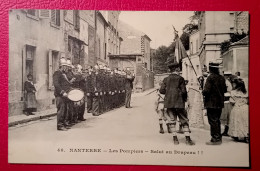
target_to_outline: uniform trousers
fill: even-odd
[[[126,108],[130,107],[131,98],[132,90],[133,89],[128,89],[130,90],[126,90],[125,99],[125,107],[128,107]]]
[[[54,99],[56,99],[57,115],[57,127],[59,128],[64,126],[65,125],[65,121],[67,110],[67,100],[65,98],[58,96]]]
[[[86,101],[87,99],[87,112],[90,113],[92,112],[93,96],[92,95],[88,95],[90,96],[87,96]]]
[[[100,114],[100,97],[98,96],[93,96],[93,99],[92,112],[93,115],[96,116]]]
[[[78,107],[78,118],[76,119],[80,120],[83,120],[84,119],[85,107],[85,99],[84,102],[79,106]]]

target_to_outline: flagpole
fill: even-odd
[[[188,54],[187,53],[187,57],[189,61],[196,76],[198,83],[200,84],[198,76],[196,71],[194,67]],[[174,30],[175,38],[174,38],[176,42],[176,46],[177,46],[177,43],[180,43],[176,41],[178,41],[177,38],[181,39],[179,38],[178,33],[178,32],[172,24],[172,26]],[[179,48],[180,45],[178,45],[178,47]],[[178,53],[179,53],[179,49],[178,49]],[[180,41],[182,40],[178,40]],[[176,49],[175,50],[176,52]]]

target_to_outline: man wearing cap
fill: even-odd
[[[93,98],[94,96],[94,77],[93,70],[92,66],[88,68],[88,72],[86,74],[86,79],[85,77],[86,84],[85,93],[86,91],[87,101],[87,111],[88,113],[92,113]]]
[[[110,99],[109,97],[110,101],[109,99],[110,103],[110,109],[114,109],[115,107],[115,77],[114,70],[111,70],[109,80],[110,94]]]
[[[86,88],[85,83],[86,85],[85,80],[83,76],[82,70],[82,66],[78,64],[77,66],[76,64],[76,71],[75,75],[76,81],[75,80],[76,84],[76,88],[78,88],[82,90],[84,93],[85,91],[85,86]],[[76,109],[77,113],[76,116],[75,114],[74,121],[78,120],[77,121],[77,122],[80,121],[84,121],[87,119],[84,119],[85,107],[85,98],[84,96],[83,103],[79,105],[81,106],[76,106],[77,110]]]
[[[215,62],[210,62],[209,64],[209,68],[210,74],[207,79],[203,90],[202,93],[204,96],[204,105],[207,110],[208,121],[210,126],[211,140],[205,144],[209,145],[220,145],[222,142],[221,127],[220,118],[222,110],[224,106],[224,93],[228,92],[227,91],[227,88],[225,82],[225,78],[219,74],[219,70],[220,64]]]
[[[67,123],[71,126],[75,124],[74,118],[78,117],[77,116],[77,109],[75,105],[74,106],[74,102],[70,101],[68,101],[68,110],[66,120]],[[76,66],[73,66],[70,59],[67,59],[67,63],[68,69],[66,73],[67,78],[71,84],[71,88],[76,88],[76,78],[74,73],[75,67]]]
[[[94,91],[93,101],[92,112],[93,116],[99,116],[100,114],[100,102],[101,88],[100,81],[101,83],[100,79],[101,81],[99,70],[99,66],[97,65],[96,64],[94,68],[95,70],[93,83]]]
[[[133,82],[135,78],[133,73],[132,75],[131,72],[129,68],[127,68],[126,71],[125,89],[126,91],[125,103],[125,107],[127,108],[131,108],[130,101],[131,103],[131,95],[133,87]]]
[[[191,140],[190,136],[189,121],[187,117],[187,112],[185,112],[185,103],[187,100],[187,94],[185,82],[184,78],[179,75],[180,67],[180,65],[176,62],[175,62],[173,58],[168,58],[167,63],[169,64],[167,64],[171,72],[171,74],[163,80],[159,91],[161,94],[165,94],[164,103],[164,107],[167,108],[167,111],[172,121],[169,126],[171,127],[171,131],[173,134],[173,140],[175,145],[178,145],[179,143],[177,136],[176,129],[176,119],[178,115],[178,117],[183,127],[184,134],[186,138],[186,144],[189,145],[194,145],[195,143]]]
[[[67,128],[66,119],[66,114],[68,109],[67,106],[68,101],[67,98],[67,91],[71,88],[71,84],[67,78],[66,76],[67,68],[68,65],[66,60],[65,58],[61,58],[60,61],[60,65],[59,70],[54,72],[53,77],[53,82],[55,90],[54,93],[56,101],[57,113],[57,130],[64,131],[66,131],[68,127]]]
[[[99,66],[100,71],[99,73],[100,77],[99,81],[100,87],[100,93],[99,91],[100,97],[99,95],[100,99],[99,97],[100,102],[99,100],[100,104],[99,103],[100,110],[100,114],[103,114],[105,111],[104,99],[105,93],[105,79],[104,70],[104,66],[102,65]]]
[[[115,99],[114,104],[114,108],[118,108],[119,104],[119,74],[117,73],[119,73],[118,69],[115,69],[115,75],[114,73],[115,81],[115,93],[114,97]]]
[[[109,92],[110,88],[109,85],[110,87],[109,82],[109,69],[106,65],[105,68],[105,96],[104,101],[105,107],[105,111],[108,111],[109,109],[109,99],[108,101],[109,97]]]

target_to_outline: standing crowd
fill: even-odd
[[[94,67],[90,67],[84,71],[82,71],[82,66],[79,65],[73,66],[70,61],[65,59],[61,57],[59,70],[56,71],[53,75],[53,82],[55,90],[54,93],[56,99],[57,113],[57,130],[65,131],[69,129],[74,125],[79,122],[87,120],[84,118],[85,108],[87,108],[87,113],[92,113],[93,116],[98,116],[106,112],[125,105],[126,108],[131,108],[130,103],[131,99],[131,95],[133,87],[133,83],[135,76],[130,71],[127,67],[125,71],[121,71],[117,69],[113,70],[105,66],[96,64]],[[71,96],[81,97],[79,101],[72,100]],[[74,91],[72,94],[73,89],[78,91]],[[85,107],[85,100],[87,105]]]
[[[220,145],[222,142],[222,136],[231,136],[236,141],[242,141],[248,143],[249,141],[249,117],[248,96],[244,81],[240,77],[240,73],[238,72],[234,75],[227,71],[223,72],[224,77],[220,73],[220,64],[216,62],[209,62],[209,73],[198,79],[200,87],[207,116],[210,127],[210,132],[211,138],[209,142],[206,142],[207,145]],[[186,109],[188,95],[184,78],[180,75],[180,65],[172,60],[168,60],[167,62],[171,74],[163,80],[157,92],[158,97],[156,103],[156,110],[159,116],[160,133],[164,133],[163,126],[163,120],[166,122],[168,133],[172,133],[174,144],[179,144],[177,133],[176,124],[178,119],[180,127],[179,132],[185,134],[187,146],[196,144],[190,139],[189,118],[188,120],[189,115]],[[225,125],[224,132],[221,134],[221,120]]]

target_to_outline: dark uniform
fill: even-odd
[[[135,77],[131,76],[131,73],[127,73],[126,79],[125,82],[125,87],[126,93],[125,102],[125,106],[126,108],[130,108],[131,106],[130,107],[131,97],[133,86],[133,82]]]
[[[85,106],[85,100],[84,98],[79,106],[76,106],[76,109],[77,113],[74,118],[74,121],[78,120],[79,121],[84,121],[85,119],[84,120]],[[85,80],[82,74],[83,73],[77,73],[75,76],[76,79],[75,84],[75,88],[79,88],[80,89],[84,92],[85,92],[85,87],[86,89],[85,83],[86,85]]]
[[[67,98],[62,95],[67,92],[68,92],[69,89],[70,91],[71,85],[66,76],[64,72],[60,70],[57,70],[53,75],[53,82],[55,89],[54,93],[56,101],[57,111],[57,129],[62,129],[62,128],[67,126],[66,120],[66,116],[68,108],[67,104],[68,102]]]
[[[73,124],[75,123],[77,119],[76,120],[77,116],[77,110],[76,106],[75,106],[73,101],[68,101],[68,112],[67,117],[66,119],[69,124]],[[69,70],[66,74],[66,75],[68,79],[71,83],[71,88],[76,88],[77,86],[76,80],[73,82],[72,83],[72,79],[76,79],[74,73],[73,74],[72,70]]]
[[[105,112],[104,103],[104,98],[105,94],[104,96],[105,82],[105,78],[103,68],[100,72],[100,77],[99,81],[100,87],[100,96],[99,100],[101,101],[99,101],[100,105],[99,103],[100,110],[100,114],[103,114]]]
[[[87,98],[87,112],[90,113],[92,112],[93,97],[94,95],[94,78],[95,76],[93,72],[88,72],[87,76],[86,77],[86,86],[85,90]]]
[[[110,107],[111,109],[115,108],[116,104],[115,106],[115,99],[116,101],[115,96],[115,83],[116,85],[115,80],[115,75],[114,74],[110,74],[109,79],[109,85],[111,93],[110,96],[110,101],[109,99],[110,103]]]
[[[94,93],[93,100],[92,113],[95,117],[96,116],[100,115],[100,101],[101,87],[100,82],[101,84],[101,77],[99,72],[95,72],[97,73],[94,73]]]
[[[109,99],[108,101],[109,95],[109,88],[110,90],[109,83],[109,76],[107,72],[105,72],[104,75],[104,93],[105,91],[104,100],[104,105],[105,111],[106,113],[109,109]]]

